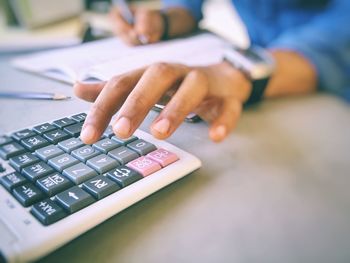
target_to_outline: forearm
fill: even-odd
[[[169,8],[164,11],[168,17],[169,23],[169,29],[168,33],[170,38],[171,38],[187,34],[192,32],[197,28],[197,24],[195,19],[188,10],[178,7],[171,7],[173,8]]]
[[[313,65],[305,58],[297,53],[292,51],[280,50],[273,50],[271,51],[276,63],[276,70],[271,79],[265,92],[265,98],[279,97],[282,96],[298,95],[310,93],[316,90],[317,84],[317,76],[316,71]]]

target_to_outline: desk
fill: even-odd
[[[258,109],[245,112],[235,132],[223,143],[216,145],[208,140],[206,123],[185,124],[170,138],[170,142],[198,156],[204,162],[201,169],[160,191],[122,212],[43,259],[39,262],[213,262],[349,262],[350,258],[350,120],[350,107],[335,97],[320,94],[307,97],[277,100],[263,103]],[[6,132],[88,109],[90,104],[74,98],[63,102],[10,100],[0,100],[0,131]],[[0,89],[26,89],[41,91],[47,89],[72,95],[72,90],[69,86],[12,69],[7,62],[8,58],[4,57],[0,61]],[[155,113],[151,112],[142,126],[146,130]]]

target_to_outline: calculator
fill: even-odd
[[[80,113],[33,126],[0,136],[0,262],[19,262],[36,260],[44,256],[138,201],[196,170],[201,166],[200,160],[187,152],[165,141],[158,140],[146,132],[138,130],[130,137],[124,140],[114,135],[111,125],[106,129],[99,141],[91,145],[84,144],[79,138],[82,126],[86,117],[86,113]]]

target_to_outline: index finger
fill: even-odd
[[[81,134],[81,139],[84,143],[89,144],[93,143],[98,140],[103,132],[107,126],[110,120],[120,107],[136,84],[144,71],[144,69],[139,69],[113,78],[105,84],[105,86],[100,93],[97,98],[85,120]]]

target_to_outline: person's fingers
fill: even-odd
[[[222,141],[235,127],[240,116],[242,109],[242,103],[238,99],[234,98],[228,98],[223,100],[221,111],[219,115],[214,122],[210,125],[209,136],[213,141],[218,142]]]
[[[140,124],[151,109],[159,100],[166,91],[170,88],[181,78],[188,72],[188,67],[181,65],[171,65],[163,63],[158,63],[149,67],[143,75],[135,87],[131,92],[119,111],[113,125],[113,131],[119,136],[123,138],[131,136],[132,134]]]
[[[139,9],[135,14],[135,22],[134,29],[137,35],[138,39],[142,44],[153,43],[159,41],[161,33],[160,33],[162,26],[162,21],[161,19],[157,17],[156,12],[142,9]]]
[[[112,8],[110,12],[110,16],[112,27],[113,33],[118,36],[125,42],[131,45],[136,45],[140,44],[138,37],[134,29],[134,26],[130,24],[124,19],[120,13],[120,10],[117,8]]]
[[[196,70],[192,70],[186,77],[175,94],[160,114],[151,125],[151,132],[155,137],[160,139],[164,139],[170,136],[178,127],[182,123],[186,116],[198,106],[205,97],[207,93],[208,89],[208,83],[206,75],[200,71]]]
[[[88,83],[76,82],[74,85],[74,92],[76,96],[87,101],[91,102],[95,101],[95,100],[102,90],[106,84],[107,82],[92,83]]]
[[[103,132],[107,126],[109,122],[112,117],[118,110],[138,81],[145,69],[139,69],[113,78],[109,81],[106,84],[97,98],[85,120],[81,134],[81,138],[84,143],[90,144],[98,140]]]

